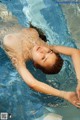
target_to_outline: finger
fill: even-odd
[[[80,89],[78,95],[79,101],[80,99]]]
[[[79,94],[78,90],[76,90],[77,97],[79,100]]]
[[[80,108],[80,106],[76,104],[73,104],[75,107]]]
[[[75,103],[79,106],[80,106],[80,103]]]
[[[80,108],[80,102],[73,101],[73,105],[77,107],[78,108]]]
[[[78,105],[74,105],[78,108],[80,108],[80,106]]]
[[[80,90],[77,90],[77,96],[80,101]]]

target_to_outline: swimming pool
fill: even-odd
[[[6,112],[11,114],[12,116],[11,120],[33,120],[40,116],[44,113],[48,111],[53,112],[59,114],[63,116],[63,120],[79,120],[80,118],[80,110],[71,105],[62,99],[61,99],[57,97],[53,97],[41,94],[36,92],[32,90],[24,83],[19,75],[12,65],[9,59],[1,48],[0,49],[0,113],[2,112]],[[55,2],[55,0],[34,0],[36,1],[30,0],[5,0],[1,0],[8,8],[12,13],[12,14],[16,16],[21,26],[28,27],[30,23],[35,26],[39,28],[43,31],[47,38],[49,44],[62,45],[73,47],[77,47],[76,42],[73,38],[77,38],[73,36],[71,36],[71,32],[74,33],[70,26],[72,21],[70,21],[69,16],[68,10],[72,10],[74,7],[74,13],[73,15],[77,14],[75,12],[76,6],[71,5],[69,9],[69,4],[67,8],[66,7],[64,7],[68,5],[60,5]],[[41,80],[56,88],[64,90],[75,90],[76,82],[76,77],[74,72],[73,67],[70,63],[72,63],[70,58],[65,56],[62,56],[65,62],[61,71],[58,75],[54,75],[50,76],[45,75],[40,71],[35,71],[37,70],[33,67],[31,61],[28,66],[29,69],[36,78]],[[6,12],[6,15],[1,16],[0,21],[0,29],[7,31],[7,25],[10,29],[11,27],[16,28],[18,23],[16,19],[12,17],[12,18],[9,19],[5,17],[7,14]],[[77,12],[78,16],[80,15]],[[78,43],[78,48],[79,46],[80,45]],[[79,7],[77,4],[77,8]],[[79,43],[79,39],[77,42]],[[45,108],[46,106],[46,110],[45,112]],[[10,13],[8,16],[9,17]]]

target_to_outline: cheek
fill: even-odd
[[[36,52],[34,53],[33,54],[33,60],[36,61],[40,60],[40,54]]]
[[[51,64],[55,64],[56,58],[56,56],[55,55],[51,56],[51,58],[49,60],[49,61]]]

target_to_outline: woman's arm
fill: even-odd
[[[38,92],[50,95],[55,96],[57,96],[63,98],[75,106],[79,108],[80,108],[80,102],[77,97],[75,92],[68,92],[59,90],[52,87],[44,83],[39,81],[33,77],[31,73],[30,73],[26,67],[26,65],[24,64],[20,65],[19,65],[18,69],[17,69],[22,78],[28,86],[34,90],[38,91]]]
[[[58,53],[66,55],[71,56],[74,66],[77,78],[78,82],[80,82],[80,50],[79,50],[75,48],[68,47],[62,46],[49,46],[50,48],[54,50]]]
[[[80,99],[80,50],[75,48],[66,47],[62,46],[50,46],[50,48],[51,48],[57,52],[58,53],[59,53],[71,56],[74,66],[76,74],[78,84],[77,89],[78,98]]]
[[[24,64],[20,64],[17,70],[18,70],[18,71],[22,78],[28,86],[32,88],[32,89],[37,91],[41,93],[48,94],[48,95],[57,96],[63,98],[75,106],[79,108],[80,108],[80,105],[79,107],[80,103],[80,102],[77,97],[75,92],[68,92],[59,90],[52,87],[44,83],[39,81],[33,77],[31,73],[30,73],[26,67],[26,65]]]
[[[50,86],[35,79],[32,75],[28,70],[26,67],[24,60],[21,54],[17,52],[18,51],[14,49],[12,44],[10,44],[6,39],[4,42],[4,48],[7,55],[8,55],[12,62],[15,67],[21,76],[22,78],[28,86],[29,86],[33,89],[37,91],[42,93],[56,96],[63,97],[63,93],[66,93],[64,91],[60,91],[52,87],[50,87]]]
[[[25,82],[26,84],[27,82],[27,86],[28,85],[33,89],[39,92],[50,95],[61,97],[63,98],[63,95],[66,93],[63,91],[61,91],[54,88],[44,83],[39,81],[32,76],[32,75],[28,70],[24,64],[23,66],[19,67],[18,66],[18,71],[21,76]]]
[[[76,104],[79,103],[79,99],[78,101],[76,94],[72,92],[61,91],[54,88],[44,83],[39,81],[33,77],[31,73],[30,73],[26,67],[25,63],[22,56],[15,51],[16,50],[10,49],[7,45],[5,48],[5,51],[10,58],[13,64],[21,76],[22,78],[28,86],[37,91],[42,93],[54,96],[57,96],[63,98],[67,100],[72,104],[75,106],[80,108],[80,106]],[[75,104],[74,102],[75,100]]]

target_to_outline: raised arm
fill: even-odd
[[[61,97],[63,98],[63,96],[65,92],[63,91],[58,90],[44,83],[39,81],[33,77],[33,76],[26,67],[24,60],[23,61],[22,57],[19,57],[21,56],[16,53],[12,51],[8,48],[6,49],[5,50],[7,54],[10,58],[13,64],[19,73],[26,84],[31,88],[39,92],[50,95]]]
[[[79,108],[80,108],[79,104],[80,106],[80,101],[78,100],[75,92],[68,92],[59,90],[52,87],[44,83],[39,81],[33,77],[31,73],[30,73],[26,67],[26,65],[22,63],[22,64],[19,65],[17,71],[18,69],[18,71],[22,78],[28,86],[34,90],[44,94],[46,94],[59,97],[63,98],[68,101],[75,106]]]
[[[75,48],[66,47],[62,46],[50,46],[50,48],[51,48],[57,52],[58,53],[59,53],[71,56],[74,66],[76,74],[78,84],[77,89],[78,98],[80,98],[80,50]]]
[[[6,54],[8,55],[12,62],[15,67],[21,76],[22,78],[28,86],[29,86],[33,89],[39,92],[47,94],[56,96],[63,97],[63,94],[61,94],[65,91],[60,91],[51,87],[48,85],[39,81],[33,77],[31,73],[30,73],[26,67],[25,62],[23,58],[22,53],[18,52],[16,48],[14,48],[12,43],[10,43],[9,38],[8,40],[8,36],[4,41],[3,43]]]
[[[78,100],[75,92],[68,92],[59,90],[52,87],[42,82],[41,82],[33,77],[31,73],[30,73],[26,67],[27,66],[23,63],[19,64],[20,65],[16,68],[19,68],[17,69],[22,78],[28,86],[34,90],[44,94],[46,94],[59,97],[63,98],[68,101],[75,106],[79,108],[80,108],[79,104],[80,106],[80,101]]]
[[[80,82],[80,50],[75,48],[68,47],[62,46],[50,46],[50,48],[51,48],[57,52],[58,53],[66,55],[71,56],[71,58],[72,58],[75,70],[78,82]]]
[[[67,100],[75,106],[80,108],[80,106],[76,104],[79,102],[77,98],[75,93],[74,92],[70,92],[62,91],[56,89],[44,83],[39,81],[33,77],[33,76],[28,70],[26,67],[25,63],[21,54],[19,52],[18,54],[16,50],[15,52],[15,48],[14,50],[5,45],[5,51],[10,58],[13,64],[19,73],[26,84],[31,88],[39,92],[50,95],[55,96],[57,96],[63,98]]]

